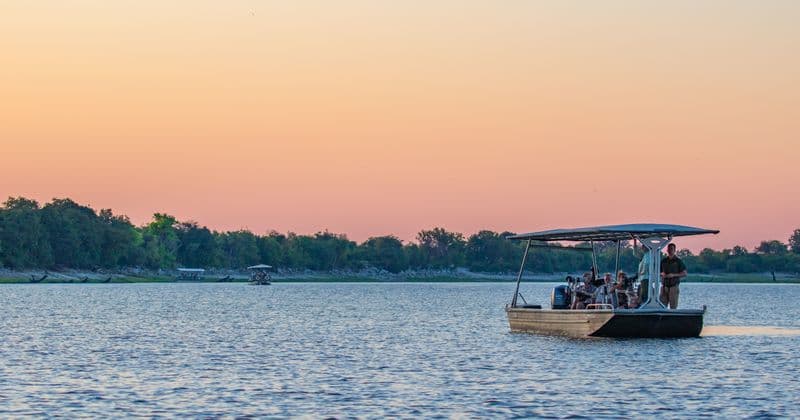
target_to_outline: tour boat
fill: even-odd
[[[259,264],[253,266],[247,267],[251,272],[250,280],[250,284],[255,285],[271,285],[271,276],[269,272],[272,268],[272,266],[264,264]]]
[[[661,273],[661,252],[675,237],[718,233],[719,231],[685,226],[664,224],[628,224],[571,229],[558,229],[510,236],[509,239],[527,241],[512,300],[506,310],[511,331],[558,335],[573,337],[698,337],[702,330],[706,307],[695,309],[669,309],[659,301],[660,275],[649,275],[646,298],[638,307],[631,309],[614,308],[611,304],[602,303],[590,305],[585,309],[570,309],[559,299],[561,291],[567,291],[574,288],[563,286],[556,287],[551,294],[551,307],[543,309],[541,305],[518,304],[519,290],[526,261],[531,247],[551,242],[587,242],[591,245],[593,272],[597,273],[595,242],[615,242],[617,246],[615,277],[618,272],[621,242],[630,240],[642,243],[650,255],[648,273]],[[589,249],[572,247],[556,247],[562,249]]]

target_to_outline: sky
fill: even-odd
[[[641,222],[675,223],[722,230],[719,235],[678,240],[680,248],[755,246],[763,239],[787,240],[800,218],[800,1],[416,1],[131,1],[10,1],[0,3],[0,197],[23,196],[44,202],[65,196],[97,209],[110,208],[143,225],[158,211],[218,229],[312,233],[326,229],[359,241],[386,233],[411,241],[419,230],[438,226],[468,234],[481,230],[524,232],[553,228]]]

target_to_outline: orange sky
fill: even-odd
[[[723,230],[715,237],[680,240],[687,247],[753,245],[762,239],[786,239],[800,224],[800,50],[800,1],[606,1],[602,2],[554,1],[210,1],[81,1],[0,2],[0,197],[21,195],[45,201],[66,196],[99,209],[109,207],[143,224],[157,210],[219,229],[311,233],[324,229],[348,234],[353,240],[393,233],[408,241],[419,229],[439,226],[469,234],[479,229],[528,231],[548,228],[645,221],[687,224]]]

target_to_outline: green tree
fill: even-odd
[[[350,256],[353,252],[355,248],[355,243],[349,241],[345,235],[341,234],[336,234],[325,231],[316,233],[310,242],[308,242],[309,249],[307,251],[314,262],[312,265],[313,269],[320,270],[328,270],[350,268]]]
[[[410,243],[405,245],[403,249],[405,258],[408,263],[409,268],[416,269],[426,268],[425,258],[418,244]]]
[[[47,232],[54,258],[55,267],[94,268],[102,266],[103,226],[94,210],[87,206],[80,205],[70,199],[55,199],[41,208],[41,221]]]
[[[449,268],[459,266],[464,263],[464,256],[463,252],[466,244],[462,233],[450,232],[442,228],[437,228],[430,230],[423,230],[418,233],[417,238],[421,252],[429,267],[434,268]]]
[[[313,265],[313,260],[309,253],[311,237],[303,235],[298,235],[293,232],[289,232],[283,246],[284,250],[284,261],[287,266],[294,269],[309,268]]]
[[[258,238],[258,246],[260,261],[266,264],[277,266],[283,265],[285,260],[285,252],[284,247],[286,243],[286,236],[273,231],[266,235]]]
[[[748,255],[748,252],[746,248],[742,246],[736,245],[730,252],[730,254],[734,257],[739,257],[743,256]]]
[[[800,254],[800,229],[796,229],[793,233],[789,239],[789,244],[791,251],[795,253]]]
[[[211,267],[215,265],[219,250],[214,236],[208,228],[199,226],[197,222],[191,221],[179,223],[176,227],[177,239],[178,239],[177,258],[178,263],[186,267]]]
[[[726,258],[725,254],[713,250],[709,248],[705,248],[698,254],[698,258],[702,264],[710,270],[723,270],[726,265]]]
[[[771,240],[769,241],[762,241],[756,248],[756,252],[759,253],[769,255],[781,255],[787,253],[787,246],[781,242],[777,240]]]
[[[156,212],[151,223],[141,227],[133,226],[125,215],[116,215],[108,208],[96,213],[92,208],[67,199],[55,199],[41,208],[36,201],[12,196],[0,208],[0,265],[12,268],[80,268],[144,266],[151,268],[173,268],[178,263],[188,266],[240,268],[260,262],[290,268],[320,270],[333,270],[371,266],[396,272],[411,268],[419,269],[464,266],[476,271],[517,271],[525,242],[507,240],[509,232],[498,233],[486,230],[475,233],[466,240],[462,234],[439,228],[419,232],[416,243],[405,244],[394,236],[372,237],[360,244],[348,240],[346,236],[325,231],[311,235],[281,234],[273,232],[261,237],[245,230],[218,233],[191,221],[180,223],[172,216]],[[752,254],[740,246],[720,251],[705,248],[696,256],[684,248],[678,252],[693,272],[720,270],[735,272],[777,271],[800,272],[800,228],[789,237],[788,245],[776,240],[762,241]],[[533,247],[530,252],[526,269],[539,272],[582,271],[592,266],[591,253],[549,248]],[[599,272],[612,271],[616,264],[617,245],[613,242],[596,242],[595,246]],[[620,247],[619,268],[634,273],[641,257],[624,241]]]
[[[760,271],[758,266],[757,261],[753,256],[757,258],[757,255],[751,254],[747,254],[732,258],[727,261],[726,267],[726,271],[736,273],[750,273]]]
[[[141,252],[141,235],[131,223],[127,216],[121,215],[114,215],[110,209],[102,209],[98,215],[99,221],[102,227],[102,234],[100,250],[100,265],[107,268],[111,268],[137,266],[142,263]]]
[[[152,222],[143,227],[142,231],[144,254],[144,261],[146,266],[153,269],[164,268],[175,268],[177,261],[177,253],[179,242],[176,226],[177,220],[172,216],[160,213],[155,213]]]
[[[394,236],[381,236],[370,238],[358,246],[359,257],[370,266],[386,270],[393,273],[397,273],[408,268],[408,263],[406,255],[404,251],[402,242]]]
[[[217,238],[219,247],[223,258],[223,266],[229,268],[240,269],[260,263],[260,254],[258,244],[258,238],[252,232],[245,230],[222,233]]]
[[[465,247],[465,258],[470,270],[489,272],[508,271],[516,269],[521,259],[522,251],[521,242],[508,240],[507,237],[514,234],[510,232],[504,232],[501,234],[487,230],[483,230],[470,236],[467,241]]]
[[[20,197],[9,197],[0,210],[0,242],[2,246],[0,250],[0,264],[13,269],[45,267],[50,267],[53,263],[53,256],[46,229],[42,226],[39,204],[35,201]]]

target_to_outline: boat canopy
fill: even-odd
[[[251,270],[272,269],[272,266],[264,264],[259,264],[257,265],[246,267]]]
[[[178,268],[177,271],[184,273],[201,273],[205,272],[205,269],[199,268]]]
[[[508,239],[519,240],[548,241],[617,241],[656,236],[668,238],[680,236],[686,236],[708,234],[716,234],[720,231],[679,225],[665,224],[626,224],[622,225],[615,225],[579,228],[573,229],[559,229],[520,234],[508,237]]]

